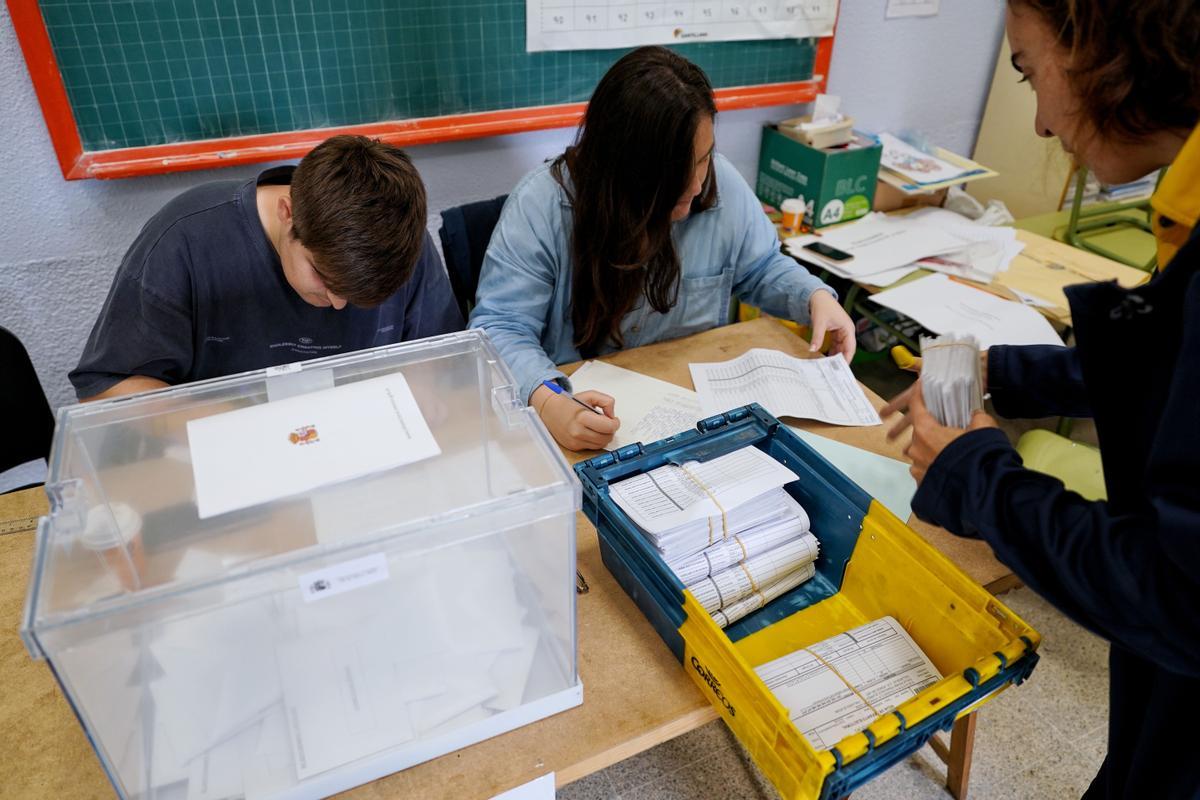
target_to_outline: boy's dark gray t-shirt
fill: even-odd
[[[440,259],[428,234],[411,278],[390,298],[377,308],[319,308],[306,303],[286,281],[279,258],[259,219],[256,198],[257,185],[289,184],[294,166],[267,170],[255,180],[214,182],[195,187],[175,198],[147,222],[123,260],[76,369],[69,376],[80,400],[98,394],[133,374],[177,384],[429,336],[462,329],[463,323]]]

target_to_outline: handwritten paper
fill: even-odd
[[[647,444],[684,431],[695,429],[696,422],[705,416],[695,393],[670,383],[600,361],[588,361],[569,377],[573,391],[577,393],[587,390],[597,390],[613,397],[617,400],[615,412],[622,424],[608,448],[615,449],[637,442]]]

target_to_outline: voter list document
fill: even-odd
[[[851,630],[757,667],[755,671],[788,711],[790,718],[817,751],[830,749],[847,736],[862,730],[876,718],[893,710],[943,677],[898,622],[889,616]]]
[[[199,515],[202,519],[316,489],[322,486],[364,476],[439,455],[440,449],[402,373],[387,375],[189,421],[187,427]]]
[[[838,425],[865,426],[881,424],[881,420],[842,357],[838,355],[815,359],[799,359],[775,350],[754,348],[738,358],[726,362],[689,364],[690,370],[705,415],[715,415],[756,401],[773,415],[813,419]]]

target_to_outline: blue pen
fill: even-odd
[[[556,394],[565,396],[584,408],[595,413],[604,416],[602,412],[591,406],[590,406],[576,398],[569,392],[556,382],[551,380],[545,380],[542,385],[549,389]]]

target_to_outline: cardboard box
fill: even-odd
[[[779,132],[775,125],[764,126],[756,188],[757,195],[761,201],[777,207],[787,198],[801,197],[807,205],[806,221],[811,227],[818,228],[859,218],[871,211],[880,163],[882,148],[874,139],[856,133],[854,142],[848,147],[823,150],[810,147]]]
[[[839,122],[812,130],[808,130],[804,127],[811,122],[811,116],[803,116],[781,121],[777,127],[780,133],[813,147],[822,149],[839,146],[853,141],[855,135],[853,129],[854,121],[852,117],[847,117]]]
[[[944,202],[948,192],[947,187],[918,194],[906,193],[884,181],[878,180],[873,206],[874,210],[884,212],[893,211],[905,208],[927,206],[941,206]]]

